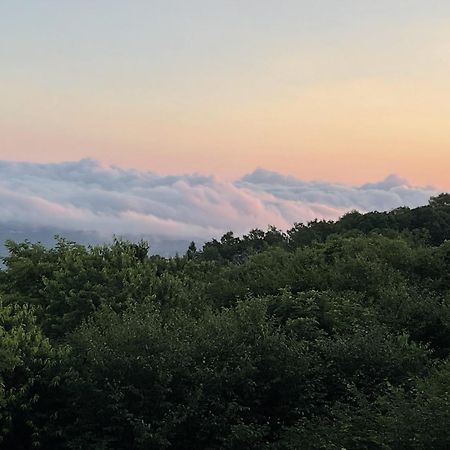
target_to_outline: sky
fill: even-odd
[[[232,183],[259,168],[308,181],[316,180],[360,186],[396,173],[411,184],[449,189],[450,145],[450,2],[446,0],[314,0],[205,0],[125,1],[109,0],[34,0],[24,1],[0,0],[0,160],[57,163],[93,158],[102,164],[163,174],[205,174]]]
[[[0,242],[9,238],[39,240],[48,244],[56,233],[84,243],[104,242],[116,235],[132,239],[147,238],[155,252],[167,255],[184,250],[191,240],[201,243],[231,230],[241,235],[256,227],[266,229],[270,224],[286,231],[296,222],[339,218],[349,210],[383,211],[402,206],[414,207],[426,204],[429,197],[450,189],[450,2],[446,0],[189,0],[26,0],[0,0]]]

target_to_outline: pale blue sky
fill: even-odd
[[[16,74],[23,70],[38,77],[43,81],[68,79],[77,82],[84,82],[84,77],[110,75],[110,70],[142,76],[136,69],[140,69],[150,76],[155,72],[174,70],[181,79],[183,70],[218,70],[227,65],[244,65],[259,61],[269,51],[300,47],[316,47],[355,45],[377,48],[380,53],[390,49],[384,46],[396,45],[384,39],[402,28],[418,27],[439,22],[450,17],[450,2],[439,0],[396,0],[270,1],[266,0],[206,1],[181,1],[177,0],[157,1],[119,1],[113,0],[95,1],[46,1],[42,0],[14,1],[0,0],[0,7],[2,75]],[[355,73],[361,68],[353,67]]]

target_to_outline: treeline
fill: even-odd
[[[240,238],[230,232],[198,249],[192,244],[184,255],[169,259],[150,255],[148,244],[115,240],[111,245],[87,247],[58,238],[53,249],[29,242],[7,242],[8,253],[0,274],[0,449],[41,449],[270,450],[449,449],[450,441],[450,194],[442,194],[421,208],[362,214],[352,211],[337,222],[319,221],[296,225],[290,230],[255,230]]]

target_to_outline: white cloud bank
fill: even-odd
[[[394,174],[379,183],[354,186],[323,182],[309,182],[259,169],[233,183],[221,181],[214,177],[195,174],[162,176],[155,173],[104,166],[91,158],[78,161],[48,164],[0,161],[0,227],[11,229],[15,226],[74,232],[80,231],[97,234],[103,240],[114,235],[155,237],[166,240],[191,240],[204,241],[232,230],[239,234],[256,227],[265,228],[270,224],[283,229],[291,227],[294,222],[306,222],[317,218],[336,219],[348,210],[357,209],[361,211],[386,210],[405,205],[413,207],[425,204],[437,191],[430,187],[414,187]]]

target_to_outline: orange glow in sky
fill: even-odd
[[[259,167],[303,177],[360,184],[395,172],[417,184],[429,184],[450,190],[448,172],[450,162],[450,6],[444,2],[432,2],[434,6],[412,0],[393,6],[391,2],[338,2],[329,2],[328,12],[321,12],[304,2],[287,2],[283,8],[270,1],[258,2],[260,14],[233,2],[214,9],[205,2],[193,2],[192,10],[169,11],[161,7],[154,11],[143,3],[133,12],[124,13],[115,1],[106,15],[85,17],[82,5],[60,6],[49,17],[46,7],[32,13],[11,4],[4,24],[8,38],[0,50],[0,159],[59,161],[93,157],[106,163],[170,173],[205,172],[232,179]]]

